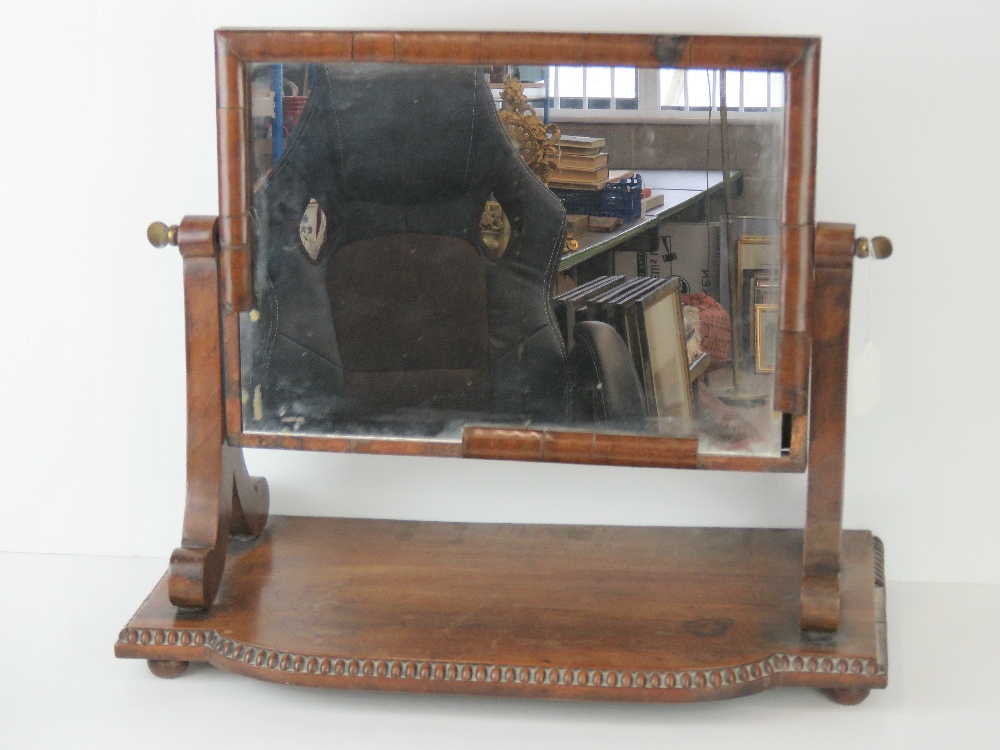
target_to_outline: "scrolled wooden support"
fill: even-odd
[[[240,448],[229,447],[225,441],[220,316],[221,310],[217,218],[185,217],[177,230],[177,238],[184,265],[185,315],[187,370],[187,489],[182,544],[171,555],[168,581],[169,599],[175,606],[203,610],[211,605],[221,581],[229,535],[258,536],[263,530],[268,510],[268,491],[266,481],[249,477]]]
[[[840,624],[840,582],[842,547],[842,516],[844,484],[848,340],[854,242],[854,225],[818,223],[815,237],[815,274],[812,293],[812,372],[810,392],[810,435],[808,465],[807,513],[803,545],[803,575],[800,622],[802,631],[819,632],[835,632]]]
[[[227,448],[233,454],[234,472],[234,488],[230,535],[256,538],[260,536],[266,524],[269,510],[269,487],[266,479],[262,477],[253,477],[249,475],[243,457],[241,449]]]

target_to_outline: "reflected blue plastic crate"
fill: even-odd
[[[615,183],[610,183],[600,190],[570,190],[552,187],[552,191],[563,203],[567,214],[582,214],[593,216],[617,217],[628,223],[642,214],[642,179],[640,173]]]

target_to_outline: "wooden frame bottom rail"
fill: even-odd
[[[232,541],[217,601],[209,612],[178,611],[169,601],[162,579],[118,638],[116,656],[147,659],[156,675],[174,677],[191,661],[208,662],[224,670],[274,682],[326,687],[556,698],[672,702],[730,698],[790,684],[825,689],[837,702],[856,703],[887,682],[881,543],[865,531],[844,532],[841,626],[827,637],[803,636],[799,628],[802,530],[673,528],[480,524],[285,517],[273,517],[258,543]]]

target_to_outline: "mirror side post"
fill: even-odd
[[[254,304],[252,279],[253,273],[252,223],[250,215],[251,175],[250,153],[252,140],[250,123],[251,97],[246,64],[231,48],[226,32],[216,32],[216,68],[218,155],[218,190],[220,213],[218,224],[219,264],[221,286],[224,384],[226,425],[226,433],[232,440],[242,434],[242,415],[239,330],[239,314],[252,311]]]
[[[221,581],[230,534],[257,537],[263,530],[268,510],[268,488],[265,480],[248,476],[241,449],[226,444],[223,393],[222,340],[220,320],[223,310],[220,291],[218,219],[210,216],[187,216],[177,229],[177,243],[183,259],[187,388],[187,482],[182,544],[171,555],[168,576],[169,599],[174,606],[203,610],[211,606]]]
[[[848,347],[855,226],[848,224],[817,223],[815,236],[812,305],[812,371],[810,391],[810,429],[807,490],[807,514],[804,534],[800,626],[803,631],[831,633],[837,630],[840,620],[840,586],[845,455]]]
[[[781,240],[779,328],[774,376],[774,410],[804,416],[808,410],[809,364],[811,354],[810,321],[813,268],[814,218],[820,45],[818,38],[807,41],[797,59],[786,68],[785,141]]]

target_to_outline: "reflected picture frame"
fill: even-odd
[[[775,368],[775,353],[777,333],[778,304],[757,303],[754,307],[755,368],[757,373],[773,373]]]
[[[641,365],[640,376],[645,394],[648,415],[652,417],[675,420],[682,429],[689,429],[694,419],[694,406],[689,371],[681,298],[681,280],[673,278],[630,299],[623,305],[627,342],[636,354]]]

